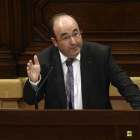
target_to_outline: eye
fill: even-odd
[[[78,34],[76,31],[73,35],[73,36],[77,36]]]
[[[68,37],[63,37],[62,40],[68,40]]]

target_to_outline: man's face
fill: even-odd
[[[74,19],[68,16],[62,16],[55,20],[53,28],[57,39],[64,39],[61,41],[57,40],[57,41],[53,38],[51,38],[52,41],[57,48],[58,46],[58,48],[62,54],[63,54],[69,58],[75,58],[80,52],[82,48],[82,40],[81,33],[78,38],[75,38],[71,37],[66,41],[65,39],[69,37],[70,36],[74,36],[78,33],[80,32],[79,29],[78,25]]]

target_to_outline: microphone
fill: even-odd
[[[69,109],[73,109],[72,108],[71,95],[71,83],[69,78],[70,91],[70,98],[69,105]],[[66,66],[69,67],[70,66],[70,62],[68,61],[66,61]],[[68,67],[68,72],[70,77],[70,71]]]
[[[53,62],[49,72],[43,81],[38,89],[37,89],[35,97],[35,109],[38,109],[38,105],[37,96],[38,92],[48,77],[52,70],[55,64],[55,62]]]

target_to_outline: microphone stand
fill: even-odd
[[[45,81],[48,77],[52,70],[54,65],[53,64],[49,72],[43,81],[40,86],[37,90],[35,96],[35,109],[38,109],[38,105],[37,96],[38,92],[44,83]]]

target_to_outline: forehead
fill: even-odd
[[[76,29],[80,30],[79,29],[77,22],[71,17],[69,16],[61,16],[63,17],[59,17],[55,20],[53,28],[56,35],[57,37],[57,35],[61,35],[63,33],[69,33],[75,30]]]

